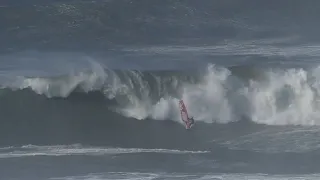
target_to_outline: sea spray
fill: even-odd
[[[90,92],[100,92],[104,97],[106,107],[124,116],[142,120],[146,119],[163,120],[172,120],[181,123],[178,106],[178,100],[182,98],[185,102],[190,115],[198,121],[209,123],[227,123],[241,120],[243,116],[257,123],[275,125],[293,124],[298,125],[318,125],[319,121],[319,68],[310,69],[294,68],[268,68],[254,71],[249,67],[237,67],[245,69],[237,72],[233,69],[209,64],[205,71],[185,72],[180,71],[164,72],[159,71],[115,70],[103,66],[96,62],[92,62],[90,67],[82,71],[73,71],[69,74],[50,77],[28,77],[18,76],[9,78],[16,80],[2,84],[3,89],[19,91],[29,89],[40,95],[44,95],[49,99],[62,97],[66,99],[76,92],[84,95]],[[250,71],[253,71],[250,76],[242,74]],[[112,106],[106,101],[113,101]]]

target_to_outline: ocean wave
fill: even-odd
[[[198,121],[209,123],[227,123],[237,121],[244,117],[251,119],[254,123],[273,125],[316,125],[320,124],[319,95],[320,86],[319,81],[319,67],[311,69],[293,68],[282,69],[276,68],[255,69],[248,67],[236,67],[226,68],[210,64],[205,71],[197,70],[192,72],[184,71],[159,71],[115,70],[107,69],[97,63],[93,63],[91,69],[84,71],[56,77],[18,77],[14,80],[3,84],[0,99],[9,101],[13,104],[22,99],[26,101],[43,100],[43,95],[47,101],[59,98],[72,101],[77,100],[84,104],[90,99],[109,109],[126,117],[139,119],[172,120],[180,122],[180,117],[178,107],[178,100],[183,99],[187,105],[189,113]],[[29,93],[31,89],[35,94]],[[41,95],[36,98],[36,94]]]

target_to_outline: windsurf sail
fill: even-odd
[[[189,119],[188,113],[185,105],[182,99],[181,101],[180,99],[179,104],[181,116],[182,121],[186,124],[186,128],[188,129],[191,128],[191,123]]]

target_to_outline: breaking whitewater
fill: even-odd
[[[51,77],[1,76],[2,89],[0,93],[1,113],[6,117],[12,117],[20,112],[36,112],[40,113],[40,109],[53,115],[55,110],[60,113],[68,110],[62,105],[52,107],[52,102],[69,103],[75,106],[87,104],[92,108],[87,108],[86,111],[101,109],[103,114],[116,113],[131,120],[169,120],[180,123],[180,116],[178,108],[178,99],[184,99],[189,112],[198,122],[213,123],[227,123],[247,119],[257,124],[278,125],[320,125],[320,105],[319,101],[320,83],[320,68],[265,68],[242,66],[228,68],[211,64],[206,67],[195,70],[160,71],[113,70],[92,61],[91,68]],[[37,111],[31,109],[39,109]]]

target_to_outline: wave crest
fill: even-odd
[[[208,65],[206,71],[196,71],[192,72],[184,71],[162,71],[112,70],[104,67],[97,63],[93,63],[89,70],[56,77],[19,77],[10,83],[5,84],[4,88],[15,89],[30,89],[38,94],[43,95],[50,99],[58,97],[69,98],[76,92],[87,94],[95,91],[100,92],[104,100],[115,102],[111,104],[105,104],[109,109],[125,116],[140,119],[172,120],[180,122],[180,117],[178,107],[178,100],[183,99],[187,105],[189,112],[196,120],[208,123],[216,122],[221,123],[227,123],[240,120],[244,117],[248,118],[257,123],[273,125],[297,124],[304,125],[318,125],[320,116],[319,105],[319,92],[320,88],[319,77],[319,67],[310,70],[302,69],[264,69],[256,70],[246,67],[240,67],[241,71],[230,68],[218,67],[214,65]]]

